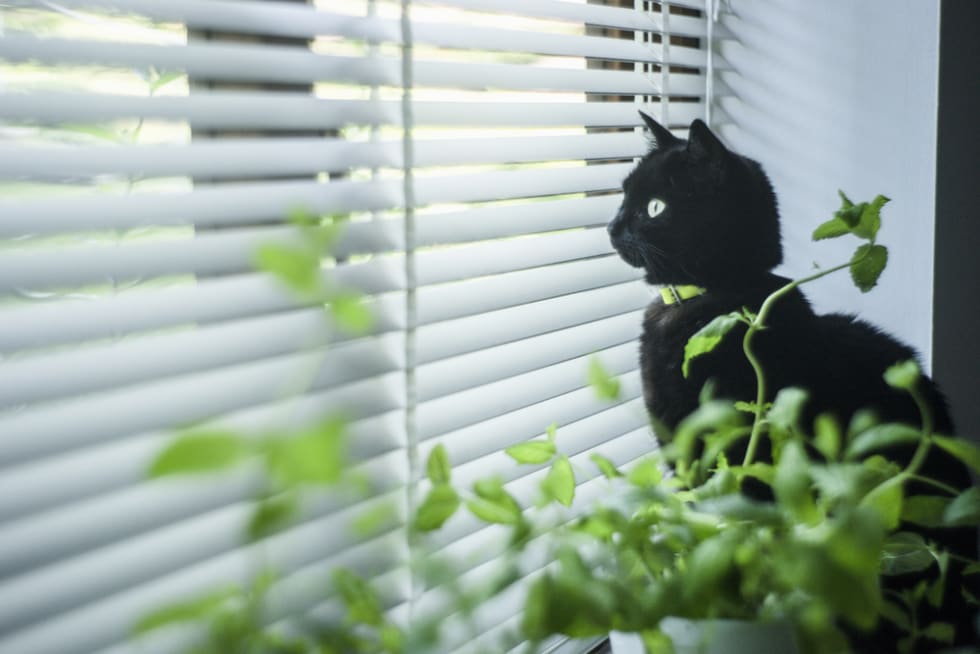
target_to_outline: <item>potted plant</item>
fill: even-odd
[[[771,309],[793,288],[846,268],[862,291],[874,287],[888,256],[876,239],[884,198],[856,205],[842,195],[842,210],[815,232],[815,239],[854,234],[864,241],[849,262],[790,283],[772,294],[759,310],[719,316],[688,341],[684,363],[709,354],[736,324],[746,324],[743,347],[757,374],[758,395],[755,403],[713,399],[710,386],[703,391],[701,405],[669,435],[659,430],[665,446],[624,471],[597,454],[592,459],[611,484],[604,501],[580,510],[571,522],[538,521],[494,480],[477,482],[466,504],[482,520],[512,525],[515,551],[538,538],[550,540],[555,563],[531,586],[524,609],[522,628],[533,644],[557,633],[579,638],[613,632],[613,652],[733,652],[737,642],[752,651],[847,652],[873,628],[901,652],[931,650],[954,640],[954,629],[964,629],[964,605],[977,603],[968,584],[980,570],[975,561],[932,540],[945,530],[972,529],[980,522],[980,488],[959,489],[925,475],[922,465],[937,448],[980,473],[980,449],[968,442],[932,432],[933,416],[919,387],[921,374],[915,361],[904,361],[882,371],[888,386],[912,396],[921,413],[921,428],[899,423],[878,423],[871,414],[859,413],[845,426],[826,414],[805,425],[806,391],[784,388],[766,403],[765,374],[753,353],[753,337],[766,327]],[[552,429],[546,439],[522,443],[506,450],[518,463],[550,467],[541,487],[541,504],[573,504],[576,474],[558,446],[560,439]],[[432,488],[420,507],[416,525],[425,530],[437,528],[460,507],[460,493],[449,486],[449,464],[438,448],[428,462]],[[595,365],[590,379],[601,396],[616,397],[617,385]],[[732,444],[749,441],[738,461],[728,459]],[[907,460],[889,456],[898,445],[915,451]],[[949,608],[961,614],[947,620]]]
[[[562,451],[560,430],[551,426],[543,438],[513,445],[506,452],[520,465],[542,468],[538,505],[523,507],[500,478],[486,477],[463,489],[454,484],[449,456],[441,445],[431,450],[409,537],[422,553],[427,534],[438,530],[463,507],[479,519],[509,531],[509,545],[501,573],[480,588],[464,588],[454,580],[450,563],[428,561],[416,574],[427,583],[450,587],[455,609],[471,614],[480,604],[519,583],[532,550],[552,562],[532,581],[523,603],[521,627],[533,650],[549,636],[594,637],[613,633],[614,654],[720,652],[841,652],[870,629],[888,629],[899,652],[933,649],[953,640],[955,624],[944,615],[953,603],[976,602],[975,591],[960,586],[980,572],[977,563],[936,544],[929,530],[974,529],[980,521],[980,490],[962,490],[923,476],[922,462],[938,448],[980,473],[980,448],[932,430],[928,404],[919,397],[919,368],[909,360],[882,371],[888,385],[913,397],[922,412],[922,427],[880,422],[860,413],[846,426],[825,415],[805,424],[806,392],[787,387],[765,402],[765,371],[756,366],[759,395],[754,403],[713,398],[710,386],[703,391],[700,406],[669,434],[659,429],[664,446],[622,470],[597,453],[590,459],[608,485],[599,503],[576,503],[576,468]],[[143,631],[178,622],[206,623],[213,642],[195,651],[227,651],[230,642],[257,652],[387,652],[392,654],[440,652],[440,614],[417,616],[410,626],[391,619],[371,585],[349,571],[337,571],[334,586],[347,610],[342,622],[288,638],[273,633],[261,619],[263,599],[271,580],[263,574],[253,588],[226,590],[161,610],[143,620]],[[156,474],[209,470],[242,460],[247,450],[263,458],[270,478],[250,528],[250,538],[261,538],[289,522],[300,484],[334,485],[341,477],[342,424],[328,421],[316,429],[250,445],[234,434],[198,434],[176,439],[154,464]],[[866,240],[849,263],[817,273],[773,293],[759,311],[720,316],[689,340],[684,363],[710,353],[736,324],[746,325],[743,347],[751,360],[754,335],[766,328],[768,313],[787,289],[848,267],[857,285],[871,288],[885,266],[875,239],[881,202],[853,204],[846,200],[833,230],[860,235]],[[615,399],[620,388],[596,360],[589,371],[590,383],[603,398]],[[894,445],[913,446],[914,455],[902,464],[886,455]],[[733,459],[731,445],[748,440],[744,455]],[[332,462],[328,467],[309,467],[310,456]]]

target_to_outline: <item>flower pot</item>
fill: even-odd
[[[671,617],[661,620],[660,628],[673,642],[676,654],[761,654],[769,652],[783,654],[799,654],[800,650],[796,643],[793,632],[788,624],[780,622],[767,623],[732,620],[691,620]],[[611,632],[610,637],[612,654],[646,654],[641,639],[636,633]]]

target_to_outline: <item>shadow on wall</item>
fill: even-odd
[[[939,4],[902,0],[886,3],[854,3],[847,0],[829,0],[819,3],[785,3],[732,0],[720,18],[724,28],[715,45],[724,63],[717,74],[722,84],[715,98],[728,123],[721,133],[732,147],[761,161],[772,179],[780,201],[786,259],[794,264],[783,272],[796,277],[808,272],[811,260],[826,267],[847,259],[851,243],[813,245],[810,238],[813,228],[840,204],[835,192],[840,187],[854,199],[868,199],[881,192],[894,200],[885,211],[882,241],[890,248],[892,261],[874,295],[862,296],[845,277],[832,277],[807,290],[819,311],[845,311],[858,313],[915,345],[929,368],[935,179],[936,102]]]

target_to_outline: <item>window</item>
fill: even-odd
[[[329,612],[329,571],[340,564],[373,576],[395,612],[437,601],[437,594],[411,583],[405,503],[434,444],[444,443],[461,481],[499,471],[515,494],[530,498],[542,473],[512,466],[500,451],[557,423],[562,449],[582,464],[595,447],[622,464],[653,447],[640,397],[635,338],[649,291],[609,249],[604,226],[617,205],[620,182],[644,147],[637,108],[679,127],[704,114],[705,68],[703,1],[588,3],[565,0],[335,0],[315,3],[274,0],[63,0],[5,3],[0,51],[0,562],[0,652],[176,651],[192,634],[178,630],[131,640],[130,628],[148,610],[249,575],[258,547],[281,574],[271,597],[270,616],[282,621],[315,609]],[[248,467],[214,478],[148,482],[145,467],[180,427],[216,424],[256,435],[282,424],[299,425],[340,409],[351,419],[351,453],[373,487],[368,501],[335,496],[310,501],[292,527],[249,549],[240,540],[259,482]],[[323,277],[364,292],[376,319],[371,334],[352,338],[253,268],[254,252],[265,242],[296,242],[288,217],[296,210],[347,218],[343,237],[323,267]],[[437,536],[437,545],[459,556],[477,578],[502,548],[493,531],[461,515]],[[477,622],[483,643],[512,639],[517,603],[490,605]],[[623,385],[622,402],[609,407],[586,386],[586,369],[594,352]],[[349,525],[363,510],[387,501],[402,508],[379,533],[363,536]],[[470,633],[447,634],[449,649],[466,646]],[[588,498],[590,466],[582,465],[579,496]]]

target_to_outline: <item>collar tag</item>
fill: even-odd
[[[667,305],[679,304],[687,300],[705,293],[707,289],[691,285],[683,285],[679,286],[671,285],[661,287],[660,292],[664,302]]]

